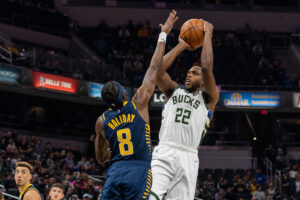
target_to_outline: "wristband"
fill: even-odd
[[[158,43],[161,42],[166,42],[167,36],[168,35],[164,32],[162,32],[159,34]]]

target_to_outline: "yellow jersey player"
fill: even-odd
[[[19,197],[20,199],[21,200],[43,200],[43,196],[42,195],[30,182],[32,178],[32,167],[29,163],[25,162],[17,162],[16,165],[15,170],[15,174],[14,176],[16,184],[20,193]]]

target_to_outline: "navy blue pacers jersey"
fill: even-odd
[[[152,183],[151,162],[151,152],[150,127],[142,118],[139,114],[133,101],[125,102],[122,108],[118,110],[108,110],[103,114],[104,124],[104,130],[106,138],[109,142],[111,152],[111,165],[106,174],[106,181],[104,187],[100,196],[100,200],[134,200],[141,199],[148,200],[149,198]]]
[[[150,127],[142,118],[139,114],[134,103],[132,101],[128,102],[125,102],[123,107],[118,110],[109,110],[103,113],[104,125],[104,130],[106,138],[109,142],[111,152],[112,150],[111,161],[112,163],[117,161],[124,160],[138,160],[147,162],[151,163],[151,148],[150,131]]]

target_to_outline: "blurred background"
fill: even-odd
[[[209,130],[203,141],[199,151],[200,165],[195,199],[237,200],[250,199],[255,192],[257,199],[300,199],[300,20],[300,0],[293,0],[137,0],[0,0],[0,7],[0,195],[1,199],[11,199],[6,194],[19,195],[13,177],[13,170],[16,162],[22,160],[30,161],[35,168],[32,182],[46,197],[52,184],[58,182],[66,187],[65,199],[97,199],[105,181],[105,172],[110,164],[99,166],[94,159],[95,120],[107,109],[101,99],[101,90],[105,82],[115,79],[125,85],[128,95],[132,96],[141,83],[155,48],[159,31],[158,24],[163,22],[172,8],[178,10],[179,19],[174,29],[167,38],[167,52],[176,45],[180,28],[184,21],[193,18],[202,18],[214,24],[213,46],[214,50],[214,73],[220,93],[220,98]],[[195,51],[187,51],[178,57],[168,72],[175,81],[183,83],[187,70],[200,58],[201,48]],[[157,145],[164,97],[157,89],[150,103],[150,116],[153,145]]]

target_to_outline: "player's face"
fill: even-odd
[[[64,195],[62,189],[57,187],[54,187],[50,190],[49,195],[51,200],[59,200],[63,199]]]
[[[187,77],[186,75],[185,83],[186,89],[190,92],[194,92],[199,88],[201,88],[202,82],[203,84],[202,75],[202,71],[200,67],[198,66],[193,66],[187,73]]]
[[[29,169],[25,167],[17,167],[16,169],[14,179],[15,177],[15,181],[18,187],[21,186],[23,186],[29,184],[32,177],[32,175],[30,173]]]

